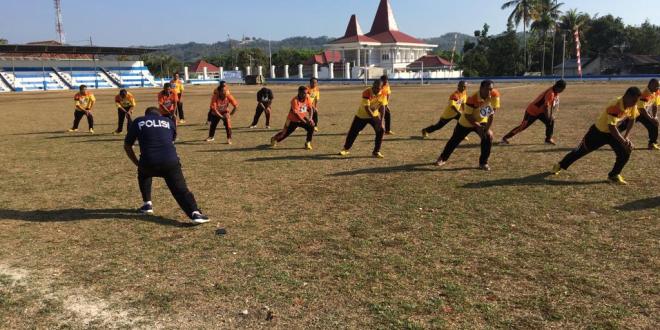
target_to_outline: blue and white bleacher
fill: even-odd
[[[63,86],[51,76],[51,69],[44,70],[43,68],[7,68],[7,67],[2,70],[12,73],[15,79],[14,84],[18,90],[30,91],[45,90],[61,90],[66,88]]]
[[[116,74],[120,78],[122,83],[122,87],[128,88],[143,87],[153,87],[157,86],[153,83],[154,79],[148,68],[143,66],[144,67],[106,67],[105,69],[110,72]]]

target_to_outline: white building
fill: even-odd
[[[375,67],[388,74],[407,70],[406,67],[434,49],[437,45],[428,44],[399,30],[389,0],[381,0],[369,34],[364,34],[357,19],[356,15],[352,15],[344,36],[326,45],[327,50],[341,52],[343,61],[355,68],[368,67]]]

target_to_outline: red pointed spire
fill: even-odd
[[[354,13],[351,17],[345,33],[344,38],[348,37],[357,36],[363,35],[363,33],[356,16]]]
[[[393,31],[399,31],[398,26],[395,19],[389,0],[381,0],[375,17],[372,25],[371,30],[368,34],[372,35],[384,32]]]

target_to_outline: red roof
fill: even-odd
[[[331,63],[341,63],[342,61],[341,53],[338,51],[329,51],[327,50],[319,54],[316,54],[306,61],[305,60],[304,64],[309,65],[314,64],[325,65]]]
[[[193,72],[198,73],[203,72],[203,68],[206,67],[208,72],[219,72],[219,67],[209,63],[204,60],[198,60],[198,61],[194,63],[190,69],[190,72]]]
[[[365,35],[383,43],[403,43],[426,44],[426,43],[414,37],[399,31],[389,0],[381,0],[375,17],[370,32]]]
[[[380,42],[364,35],[355,14],[351,16],[344,36],[331,42],[331,43],[335,44],[344,43],[367,42],[374,43],[378,43]]]
[[[68,54],[46,53],[19,53],[21,54],[13,53],[0,53],[0,57],[17,58],[44,59],[93,59],[93,55],[81,54]],[[56,46],[63,46],[63,44],[57,41],[51,40],[45,41],[39,41],[26,43],[26,45]]]
[[[436,55],[425,55],[416,60],[415,62],[408,65],[407,68],[421,68],[423,62],[424,68],[443,67],[449,67],[454,65],[450,61]]]

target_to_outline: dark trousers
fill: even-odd
[[[194,211],[199,211],[196,201],[192,192],[188,189],[181,167],[182,166],[178,163],[167,165],[155,165],[146,166],[141,164],[138,168],[138,180],[139,186],[142,196],[144,202],[151,201],[152,177],[163,177],[171,193],[183,211],[191,218]]]
[[[658,133],[659,127],[655,122],[650,119],[641,115],[636,118],[636,122],[640,123],[647,129],[649,138],[649,144],[654,144],[658,143]],[[628,118],[620,123],[618,127],[620,131],[626,130],[625,129],[628,124],[628,121],[633,119]],[[639,111],[645,111],[644,109]]]
[[[184,111],[183,102],[181,101],[179,101],[177,103],[177,109],[178,117],[182,120],[184,120]],[[179,100],[181,99],[181,94],[178,94],[178,96]]]
[[[391,113],[389,107],[390,106],[384,106],[383,114],[384,126],[385,132],[390,132],[391,130]]]
[[[425,128],[424,131],[427,133],[432,133],[443,128],[444,126],[453,120],[457,120],[460,118],[460,114],[458,114],[454,117],[448,119],[442,118],[435,124]]]
[[[444,149],[439,158],[440,160],[447,161],[451,155],[458,146],[465,138],[468,135],[472,132],[476,132],[475,128],[471,127],[470,128],[462,126],[461,124],[457,124],[453,133],[450,139],[447,143]],[[484,135],[481,139],[481,153],[479,161],[480,165],[488,164],[488,160],[491,152],[492,144],[492,137],[486,131]]]
[[[317,126],[319,125],[318,120],[318,111],[315,107],[313,110],[312,108],[312,119],[314,122],[315,126]]]
[[[616,155],[616,160],[613,168],[608,177],[613,177],[621,173],[631,154],[631,150],[617,140],[609,133],[603,133],[594,126],[592,126],[583,139],[578,147],[566,155],[559,163],[562,169],[567,169],[576,161],[597,149],[607,144],[613,149]]]
[[[83,116],[86,116],[87,118],[88,125],[90,129],[93,129],[94,123],[93,116],[91,112],[86,113],[85,111],[75,110],[74,112],[74,116],[73,129],[78,129],[79,125],[80,122]]]
[[[314,130],[314,126],[311,125],[304,122],[294,122],[288,121],[288,124],[279,132],[275,136],[276,142],[280,142],[286,138],[291,134],[299,127],[306,129],[307,134],[306,138],[306,142],[311,142],[313,137]]]
[[[553,136],[554,128],[554,121],[552,118],[548,118],[545,113],[543,113],[537,116],[534,116],[526,112],[525,113],[522,123],[517,127],[512,130],[504,136],[504,139],[509,139],[525,130],[530,126],[537,120],[539,120],[545,124],[546,128],[546,140],[550,140]]]
[[[270,126],[270,122],[271,112],[270,108],[263,106],[260,103],[256,108],[254,117],[251,126],[256,126],[261,116],[261,114],[265,112],[266,124],[266,126]]]
[[[132,120],[129,114],[132,108],[133,107],[126,108],[126,112],[120,109],[117,109],[118,119],[118,126],[116,132],[122,132],[123,128],[124,121],[126,118],[127,124],[127,131],[130,126],[132,122]]]
[[[221,117],[213,115],[210,116],[210,121],[211,123],[209,129],[209,137],[213,138],[215,136],[215,132],[220,121],[222,121],[226,131],[227,140],[232,138],[232,131],[231,124],[229,120],[226,116],[230,116],[228,114],[224,117]]]
[[[348,133],[346,139],[344,146],[344,150],[349,150],[354,143],[358,135],[367,125],[371,125],[374,130],[376,135],[374,147],[373,152],[374,154],[379,152],[381,148],[384,132],[381,120],[377,118],[362,119],[357,116],[355,116]]]

